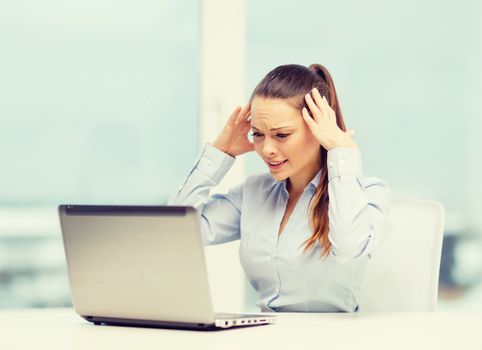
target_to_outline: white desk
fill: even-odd
[[[153,349],[214,349],[255,349],[262,348],[269,350],[288,349],[293,350],[332,349],[379,349],[383,350],[396,349],[442,349],[465,350],[473,349],[482,350],[482,313],[433,313],[325,314],[279,313],[277,324],[212,332],[109,326],[94,326],[76,315],[72,309],[31,309],[27,310],[0,310],[0,350],[19,349],[60,349],[64,350],[73,349],[89,350],[94,349],[128,349],[132,350]]]

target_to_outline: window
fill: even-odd
[[[61,203],[98,204],[164,204],[179,184],[179,175],[188,172],[197,154],[198,143],[199,27],[200,1],[177,2],[173,1],[93,1],[65,2],[53,0],[32,1],[3,1],[0,7],[0,92],[3,98],[0,107],[0,156],[1,160],[0,185],[0,307],[58,306],[71,304],[56,206]]]
[[[480,255],[482,244],[482,222],[479,217],[482,206],[482,168],[479,154],[482,147],[482,141],[478,135],[481,125],[479,95],[482,89],[480,4],[476,1],[462,4],[455,1],[437,2],[400,1],[396,2],[368,1],[317,1],[301,0],[294,4],[282,6],[274,0],[260,2],[246,0],[246,55],[247,97],[268,71],[281,64],[294,63],[306,65],[320,63],[326,66],[332,75],[347,126],[356,130],[355,138],[362,151],[364,173],[387,181],[396,197],[416,197],[440,201],[446,209],[446,226],[440,280],[440,308],[482,308],[482,262]],[[268,170],[256,154],[252,153],[246,157],[247,175]],[[253,305],[255,293],[247,283],[248,305]]]

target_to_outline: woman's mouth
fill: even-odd
[[[288,160],[286,158],[286,160],[279,162],[267,162],[269,166],[269,168],[273,170],[277,170],[281,168],[285,165]]]

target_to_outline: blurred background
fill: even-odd
[[[0,308],[46,307],[71,306],[71,300],[56,205],[63,203],[102,204],[164,204],[189,172],[204,142],[211,142],[236,104],[245,103],[257,83],[274,67],[288,63],[325,65],[332,74],[346,123],[356,131],[355,138],[363,154],[363,174],[384,179],[391,187],[394,197],[412,197],[437,200],[445,206],[446,216],[439,289],[439,310],[482,310],[482,166],[481,109],[479,98],[482,87],[482,2],[475,0],[413,0],[388,2],[379,0],[314,1],[302,0],[291,2],[242,0],[227,4],[214,0],[63,1],[59,0],[0,0]],[[238,102],[219,104],[209,101],[210,70],[216,70],[209,58],[225,54],[230,46],[241,59],[223,64],[243,78],[218,82],[218,100],[227,101],[233,84]],[[242,176],[268,171],[256,154],[250,152],[237,161]],[[243,277],[243,309],[254,310],[255,293]],[[227,40],[214,40],[221,31]]]

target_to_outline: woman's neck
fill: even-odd
[[[306,169],[295,174],[291,176],[287,179],[287,185],[286,183],[287,190],[291,198],[295,198],[300,196],[304,191],[306,187],[316,175],[321,168],[318,162],[317,166]]]

